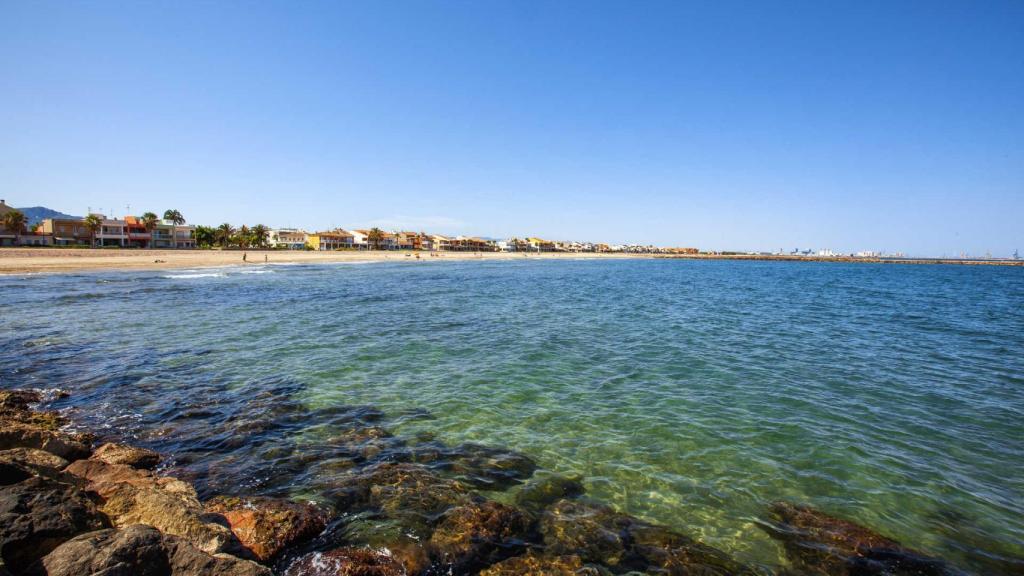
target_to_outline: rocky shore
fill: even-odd
[[[449,447],[433,441],[393,451],[396,440],[384,429],[365,422],[340,430],[333,446],[342,457],[320,462],[319,492],[323,497],[314,502],[260,495],[226,494],[201,499],[192,483],[156,472],[162,455],[146,449],[114,443],[98,444],[91,434],[69,432],[62,414],[33,409],[43,399],[36,391],[0,391],[0,576],[157,575],[284,576],[510,575],[750,575],[770,573],[765,567],[748,566],[684,534],[631,517],[587,498],[580,479],[535,473],[537,466],[525,455],[477,445]],[[783,545],[790,563],[783,574],[826,575],[950,576],[961,573],[947,564],[861,526],[803,506],[779,502],[766,512],[762,526]],[[513,504],[481,496],[480,490],[499,491],[519,485]]]

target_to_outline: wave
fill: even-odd
[[[227,275],[221,272],[213,272],[211,273],[193,273],[179,274],[165,275],[161,278],[172,279],[196,279],[194,278],[226,277]]]

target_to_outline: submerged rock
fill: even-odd
[[[584,494],[585,490],[580,477],[568,477],[556,474],[548,474],[539,478],[535,478],[524,484],[516,496],[516,503],[531,511],[538,512],[559,500],[576,498]]]
[[[709,576],[745,575],[756,576],[756,572],[734,560],[724,552],[666,528],[637,521],[631,524],[627,532],[631,548],[631,553],[627,563],[644,570],[672,576],[687,576],[693,574]]]
[[[579,556],[582,561],[599,563],[614,567],[619,565],[627,553],[628,545],[626,538],[627,530],[632,521],[631,517],[616,512],[608,507],[588,502],[579,502],[568,500],[561,500],[545,511],[540,520],[540,531],[549,554],[560,556]]]
[[[609,572],[594,566],[586,566],[578,556],[544,556],[532,554],[527,554],[521,556],[513,557],[493,565],[481,571],[479,576],[603,576]]]
[[[67,471],[89,481],[85,489],[102,497],[101,511],[108,515],[116,527],[124,527],[135,524],[148,524],[168,534],[180,536],[207,553],[236,550],[238,545],[237,540],[228,528],[205,519],[203,509],[192,486],[175,478],[159,477],[148,471],[136,469],[123,464],[109,464],[96,460],[79,460],[68,466]]]
[[[662,526],[657,526],[615,511],[608,507],[584,501],[561,500],[545,511],[541,519],[540,528],[548,554],[559,556],[578,556],[583,562],[602,564],[617,570],[634,570],[648,573],[684,576],[699,574],[703,576],[754,575],[754,570],[734,560],[726,553]]]
[[[431,559],[422,539],[409,534],[399,521],[372,516],[361,515],[354,518],[348,518],[341,527],[338,535],[339,541],[351,546],[375,549],[387,549],[393,558],[401,563],[407,574],[414,575],[424,573],[431,565]]]
[[[813,574],[861,576],[951,576],[963,574],[943,561],[903,547],[900,543],[861,525],[829,515],[812,508],[779,501],[771,506],[770,513],[773,523],[765,527],[771,536],[781,541],[791,564]]]
[[[443,478],[421,466],[406,463],[400,464],[386,463],[376,465],[362,471],[339,478],[338,485],[327,493],[336,501],[339,510],[359,511],[371,508],[379,510],[391,518],[400,520],[404,527],[423,537],[429,537],[431,523],[448,508],[471,501],[470,496],[464,485],[457,481]]]
[[[95,574],[107,576],[271,576],[271,570],[256,563],[226,555],[210,555],[178,537],[161,533],[152,527],[143,525],[131,525],[119,530],[107,529],[84,534],[62,544],[39,561],[27,572],[28,576],[77,576]]]
[[[314,537],[325,528],[328,518],[327,512],[310,503],[299,503],[284,499],[254,497],[247,498],[220,496],[207,502],[204,507],[206,513],[222,515],[243,547],[250,551],[258,561],[266,563],[288,547]]]
[[[410,450],[410,457],[413,462],[427,465],[432,469],[454,474],[459,480],[473,487],[488,490],[503,490],[520,483],[531,476],[537,468],[536,463],[528,457],[517,452],[470,443],[449,447],[436,442],[432,442],[416,446]]]
[[[105,443],[95,450],[90,459],[97,460],[110,464],[122,464],[141,469],[153,469],[159,464],[161,459],[160,455],[153,451],[141,448],[112,443]]]
[[[518,509],[493,501],[482,501],[458,506],[445,512],[437,524],[429,542],[432,554],[439,565],[452,567],[456,573],[470,572],[519,553],[524,550],[531,519]]]
[[[406,576],[406,570],[388,551],[366,548],[346,547],[326,552],[312,552],[293,561],[284,572],[284,576]]]
[[[65,541],[81,533],[109,527],[109,522],[82,490],[74,485],[43,477],[33,476],[0,488],[0,556],[9,569],[18,573]]]

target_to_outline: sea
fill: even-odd
[[[158,450],[168,458],[163,471],[193,480],[204,498],[224,491],[314,497],[328,467],[311,468],[320,439],[331,433],[319,415],[346,408],[367,411],[397,439],[499,447],[530,457],[542,472],[581,477],[587,496],[642,519],[671,527],[770,571],[785,566],[784,551],[763,529],[767,510],[776,500],[806,504],[853,521],[977,574],[997,574],[1024,558],[1024,267],[647,259],[436,261],[432,259],[345,264],[256,265],[201,269],[0,276],[0,388],[41,388],[80,428]],[[488,496],[511,499],[515,486],[496,489]]]

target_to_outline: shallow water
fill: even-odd
[[[997,267],[647,260],[585,261],[423,262],[235,267],[197,270],[0,277],[0,387],[67,388],[73,396],[56,402],[81,424],[170,453],[172,472],[191,477],[204,495],[234,491],[311,494],[327,467],[307,457],[341,419],[356,418],[386,427],[400,437],[501,446],[527,454],[547,470],[582,474],[588,494],[637,516],[680,529],[752,563],[780,565],[781,549],[757,526],[770,502],[781,499],[813,504],[983,574],[1024,552],[1024,269]]]

